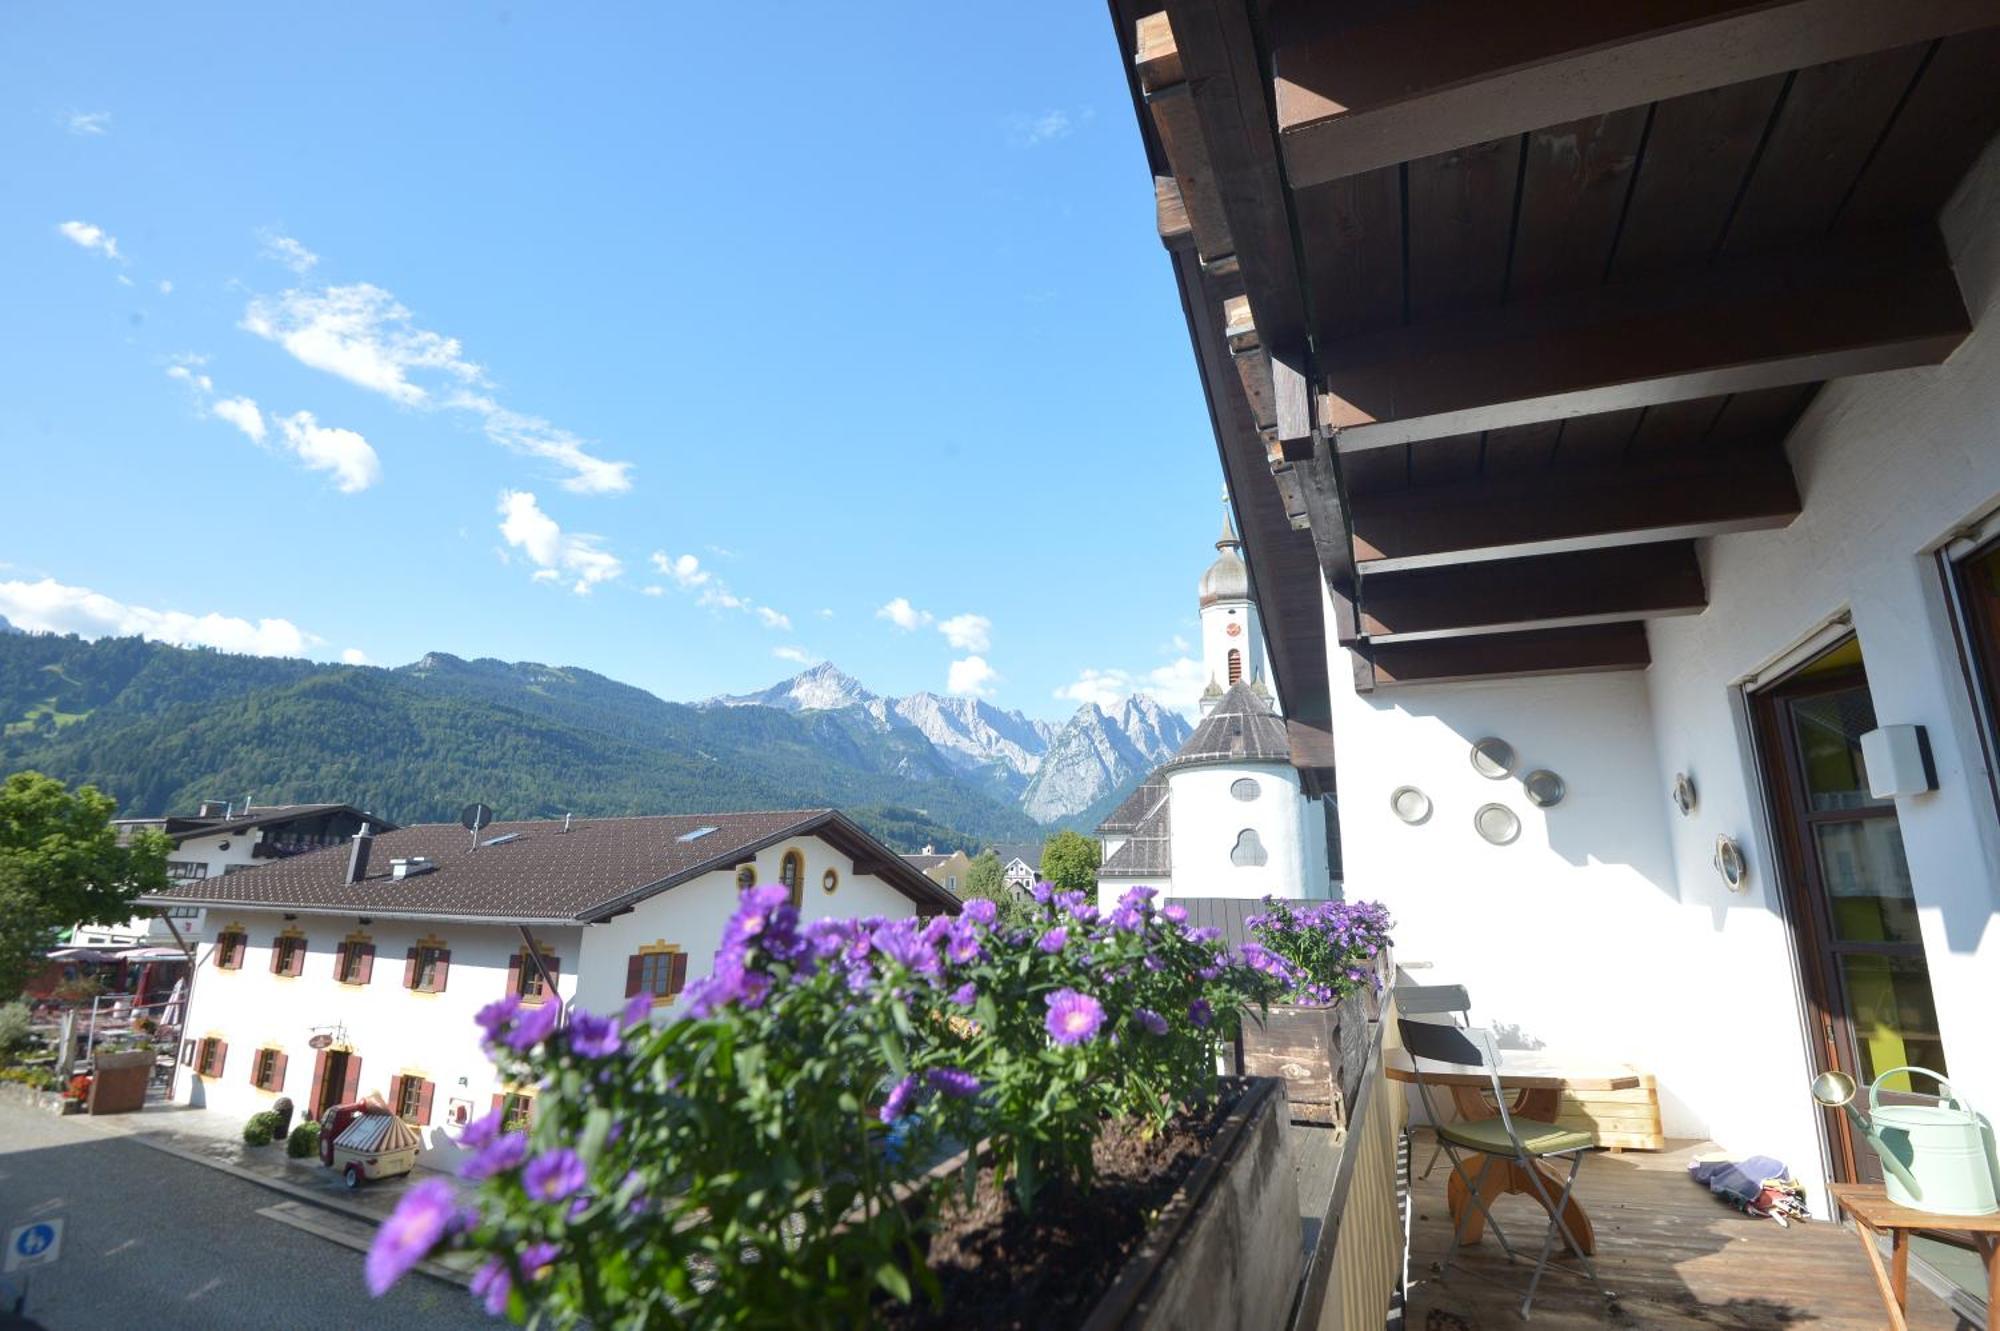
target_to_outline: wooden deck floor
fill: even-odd
[[[1546,1331],[1610,1327],[1751,1331],[1809,1327],[1810,1331],[1874,1331],[1888,1322],[1855,1234],[1833,1223],[1816,1221],[1788,1228],[1732,1210],[1686,1178],[1687,1158],[1708,1143],[1676,1142],[1668,1152],[1594,1153],[1584,1164],[1576,1187],[1597,1231],[1599,1276],[1620,1300],[1610,1313],[1583,1276],[1563,1273],[1570,1263],[1553,1263],[1539,1286],[1530,1326]],[[1444,1198],[1450,1160],[1441,1157],[1428,1178],[1415,1182],[1412,1203],[1409,1302],[1405,1325],[1410,1331],[1514,1331],[1522,1326],[1518,1308],[1530,1270],[1527,1261],[1511,1269],[1490,1231],[1476,1248],[1464,1249],[1443,1286],[1436,1277],[1452,1232]],[[1537,1251],[1547,1222],[1533,1199],[1510,1195],[1495,1206],[1496,1214],[1515,1246]],[[1914,1331],[1954,1331],[1960,1324],[1943,1303],[1911,1280],[1910,1325]],[[1433,1150],[1427,1133],[1415,1140],[1416,1172],[1421,1173]]]

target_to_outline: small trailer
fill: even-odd
[[[368,1101],[331,1106],[322,1116],[319,1148],[322,1164],[340,1171],[349,1189],[358,1189],[362,1182],[410,1173],[422,1148],[420,1135],[378,1099],[371,1097]]]

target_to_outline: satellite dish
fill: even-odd
[[[491,807],[482,802],[475,802],[465,806],[462,810],[460,820],[461,826],[475,833],[493,822],[494,815]]]

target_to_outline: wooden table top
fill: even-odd
[[[1879,1230],[1907,1228],[1986,1233],[2000,1233],[2000,1211],[1978,1216],[1951,1215],[1910,1208],[1889,1200],[1882,1185],[1835,1183],[1829,1186],[1830,1195],[1849,1213],[1871,1229]]]
[[[1498,1071],[1501,1088],[1513,1090],[1543,1089],[1585,1091],[1630,1090],[1643,1085],[1643,1075],[1628,1065],[1596,1057],[1569,1055],[1553,1050],[1501,1050]],[[1486,1069],[1473,1065],[1439,1063],[1426,1059],[1423,1072],[1425,1082],[1440,1086],[1491,1087],[1491,1077]],[[1384,1074],[1391,1080],[1415,1082],[1415,1070],[1408,1051],[1398,1048],[1384,1052]]]

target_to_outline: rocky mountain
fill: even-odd
[[[1021,797],[1021,808],[1039,823],[1053,822],[1109,806],[1114,795],[1122,796],[1160,762],[1173,754],[1192,732],[1186,720],[1145,695],[1133,695],[1108,711],[1093,703],[1085,704],[1052,740],[1035,775]]]
[[[1060,728],[977,699],[920,692],[900,699],[875,695],[829,662],[754,693],[714,697],[699,705],[708,709],[767,707],[789,712],[854,713],[887,734],[905,728],[921,734],[955,772],[978,780],[1009,798],[1039,824],[1077,821],[1116,794],[1121,796],[1182,744],[1192,731],[1187,721],[1144,694],[1128,698],[1109,710],[1088,703]]]

